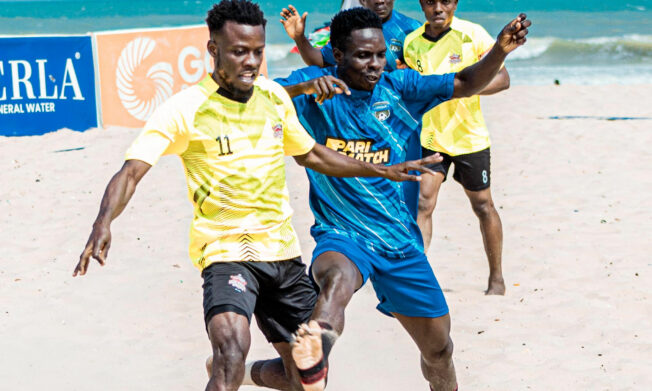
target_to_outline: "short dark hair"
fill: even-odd
[[[208,12],[206,22],[211,33],[218,32],[224,25],[228,21],[232,21],[241,24],[256,26],[261,25],[265,28],[266,20],[263,13],[258,5],[248,0],[223,0],[219,3],[215,4]]]
[[[347,40],[350,38],[352,31],[361,29],[372,28],[382,29],[382,20],[372,11],[362,7],[357,7],[338,12],[333,18],[331,22],[330,33],[331,46],[344,52]]]

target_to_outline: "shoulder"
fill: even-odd
[[[471,22],[467,20],[461,19],[454,17],[450,27],[454,30],[469,36],[473,38],[477,38],[480,36],[485,36],[489,35],[487,31],[479,24]]]
[[[274,105],[292,105],[290,97],[283,86],[278,82],[274,80],[271,80],[261,75],[256,80],[254,84],[254,88],[256,88],[257,92],[265,97],[271,101]]]
[[[413,30],[419,27],[422,23],[417,20],[396,11],[392,11],[392,19],[405,30]]]
[[[405,47],[407,48],[410,44],[417,43],[422,37],[425,30],[425,24],[422,24],[416,29],[407,35],[405,39],[404,46]]]
[[[165,117],[169,118],[176,114],[187,115],[193,115],[203,103],[207,100],[211,93],[200,83],[184,89],[174,94],[160,105],[156,110],[154,114],[166,113]]]
[[[392,89],[401,91],[405,85],[412,83],[422,76],[416,71],[410,68],[404,69],[399,69],[392,72],[384,72],[379,84]]]

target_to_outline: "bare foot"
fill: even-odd
[[[317,321],[312,320],[307,324],[302,324],[298,330],[292,348],[292,356],[301,375],[301,380],[304,391],[324,391],[326,383],[326,377],[328,369],[324,359],[324,353],[322,349],[322,330]]]
[[[490,277],[488,283],[488,288],[485,292],[485,295],[505,295],[506,288],[505,287],[504,281],[502,277],[494,278]]]
[[[211,355],[206,359],[205,364],[207,373],[209,378],[212,376],[213,355]]]

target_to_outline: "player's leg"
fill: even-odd
[[[433,175],[423,174],[421,177],[419,193],[419,199],[417,221],[419,227],[423,238],[424,246],[424,250],[427,254],[432,238],[433,232],[433,213],[435,209],[438,195],[441,185],[444,180],[444,175],[438,172]]]
[[[456,156],[452,158],[455,164],[454,179],[462,184],[471,203],[473,211],[478,217],[485,250],[490,270],[486,294],[497,294],[501,295],[505,293],[505,287],[502,272],[502,241],[503,237],[501,221],[492,199],[490,188],[491,181],[490,158],[490,148],[481,151],[469,154]]]
[[[247,365],[247,384],[251,384],[281,390],[301,391],[303,389],[296,363],[294,362],[291,345],[300,326],[310,320],[317,298],[317,294],[314,286],[306,273],[306,269],[300,258],[256,266],[257,272],[272,277],[266,280],[275,281],[275,284],[265,284],[261,291],[255,312],[258,325],[268,341],[272,343],[281,358],[257,361]]]
[[[318,237],[311,268],[311,272],[314,280],[319,287],[319,295],[310,322],[301,326],[297,333],[292,353],[299,371],[304,390],[309,391],[322,391],[325,387],[328,370],[328,357],[337,337],[343,332],[345,321],[345,309],[355,291],[361,287],[369,276],[372,269],[369,260],[369,250],[359,245],[349,238],[334,234],[327,234]]]
[[[206,387],[206,391],[236,391],[240,386],[244,376],[245,362],[246,356],[249,350],[250,344],[249,322],[246,316],[232,312],[224,312],[212,316],[208,324],[208,334],[211,342],[213,353],[211,376]]]
[[[213,351],[213,356],[210,367],[209,381],[206,390],[210,391],[237,390],[243,380],[245,365],[245,359],[250,346],[250,338],[249,325],[257,301],[259,285],[258,279],[245,267],[243,262],[221,262],[209,265],[202,272],[204,296],[203,304],[206,327]]]
[[[428,166],[431,170],[435,171],[435,175],[423,174],[419,185],[419,197],[417,219],[417,223],[420,229],[423,238],[424,246],[424,252],[427,253],[432,239],[433,231],[433,213],[436,206],[438,195],[441,185],[445,180],[449,168],[451,164],[451,159],[447,154],[442,154],[444,161],[434,164]],[[422,155],[424,158],[437,153],[426,148],[422,148]]]
[[[425,255],[415,249],[412,253],[401,259],[380,258],[375,261],[376,271],[371,279],[380,302],[378,309],[385,314],[391,314],[396,317],[417,344],[421,354],[421,366],[423,374],[433,390],[453,391],[456,387],[456,379],[452,359],[453,345],[449,335],[450,329],[450,321],[449,310],[441,288]]]
[[[272,344],[281,357],[273,359],[252,361],[246,364],[244,385],[253,385],[285,391],[303,391],[299,378],[299,374],[293,359],[291,351],[292,349],[290,344],[286,342]]]
[[[316,304],[310,322],[301,326],[296,334],[296,339],[293,345],[292,354],[299,372],[304,391],[320,391],[325,389],[328,370],[328,355],[337,338],[343,331],[345,320],[345,309],[356,290],[363,285],[363,277],[354,263],[342,253],[337,251],[324,251],[314,259],[311,270],[314,279],[320,289]],[[350,247],[356,247],[349,242]]]
[[[363,282],[363,278],[357,266],[346,256],[343,253],[335,251],[326,251],[317,256],[313,262],[312,267],[312,274],[315,281],[319,287],[319,293],[315,307],[311,319],[328,324],[338,335],[343,332],[345,320],[345,309],[356,290],[362,286]]]
[[[490,269],[486,294],[504,295],[505,291],[505,286],[502,271],[502,247],[503,239],[502,224],[499,216],[492,199],[490,188],[479,191],[473,191],[465,190],[470,201],[474,212],[479,220],[484,246]]]
[[[452,358],[453,348],[453,344],[449,334],[450,332],[450,318],[449,314],[436,318],[414,317],[410,317],[395,313],[393,314],[410,335],[417,345],[421,354],[421,366],[422,374],[429,383],[432,390],[437,391],[452,391],[457,389],[457,384],[455,371]]]

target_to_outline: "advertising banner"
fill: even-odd
[[[38,135],[64,128],[81,131],[97,126],[97,115],[92,44],[90,36],[36,36],[32,37],[14,37],[0,38],[0,135],[9,136]]]

